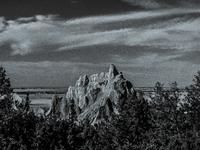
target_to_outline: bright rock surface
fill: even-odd
[[[61,99],[57,96],[54,96],[52,100],[51,106],[49,110],[46,114],[46,115],[55,114],[55,113],[60,114],[60,119],[65,119],[69,117],[69,108],[70,100],[72,99],[74,100],[76,113],[79,121],[87,119],[89,119],[92,124],[96,123],[103,118],[107,118],[105,116],[109,117],[112,112],[116,111],[115,107],[119,98],[119,95],[123,95],[125,97],[135,96],[135,91],[133,88],[132,84],[123,77],[122,73],[119,73],[114,65],[110,65],[108,73],[104,73],[94,74],[89,77],[86,75],[80,77],[77,81],[75,85],[76,86],[70,86],[65,97]]]

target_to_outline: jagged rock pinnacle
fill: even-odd
[[[112,78],[119,74],[119,73],[116,68],[112,63],[109,68],[109,77]]]
[[[86,75],[80,77],[74,86],[68,88],[68,92],[66,93],[66,97],[61,100],[58,98],[53,98],[49,111],[45,115],[51,114],[49,115],[59,112],[60,114],[59,118],[63,119],[67,119],[69,116],[69,110],[70,100],[73,99],[75,108],[77,115],[77,119],[80,121],[84,121],[86,118],[90,120],[91,123],[97,123],[103,119],[109,118],[112,112],[117,112],[116,105],[118,101],[119,93],[124,97],[128,97],[133,96],[134,92],[135,92],[131,83],[124,78],[121,72],[119,73],[116,68],[112,63],[109,68],[109,72],[105,72],[101,73],[93,74],[89,77]]]
[[[77,86],[87,86],[88,82],[89,84],[89,80],[87,76],[88,75],[83,75],[85,76],[79,76],[81,77],[77,80],[76,85]]]

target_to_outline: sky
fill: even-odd
[[[122,72],[125,78],[132,82],[134,87],[153,87],[157,81],[163,83],[167,86],[171,83],[176,81],[179,87],[184,87],[193,83],[193,79],[200,67],[200,25],[200,9],[198,0],[169,0],[98,0],[78,0],[42,1],[36,0],[32,1],[18,0],[20,1],[8,0],[4,0],[0,7],[0,65],[6,69],[7,75],[10,78],[12,87],[66,87],[74,85],[79,76],[87,74],[89,76],[94,73],[107,72],[110,64],[114,64],[119,71]]]

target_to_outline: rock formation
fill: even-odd
[[[6,95],[7,94],[0,96],[0,101],[6,98],[10,98],[12,101],[12,109],[17,110],[19,109],[17,108],[19,104],[20,105],[24,105],[25,104],[25,100],[21,98],[18,94],[14,93],[10,93],[12,94]]]
[[[40,117],[44,117],[45,115],[45,110],[44,109],[40,107],[37,107],[33,109],[33,113],[37,116]]]
[[[46,115],[54,114],[58,114],[61,119],[69,118],[69,108],[70,100],[74,99],[75,108],[77,116],[79,121],[83,121],[85,119],[89,119],[92,124],[96,123],[103,118],[108,118],[112,112],[117,112],[117,109],[115,107],[118,101],[121,96],[126,97],[135,96],[135,91],[133,88],[132,84],[123,77],[122,73],[119,73],[114,65],[110,65],[109,70],[107,73],[94,74],[89,77],[86,75],[80,77],[76,83],[74,87],[70,86],[65,97],[60,100],[58,96],[54,96],[52,100],[51,106],[49,110]]]

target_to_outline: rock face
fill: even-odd
[[[24,105],[25,104],[25,100],[21,98],[18,94],[14,93],[9,94],[11,95],[4,95],[0,96],[0,101],[4,99],[10,97],[8,98],[12,98],[11,99],[13,103],[12,102],[12,107],[14,110],[18,110],[17,106],[21,104]]]
[[[71,85],[68,89],[66,96],[62,99],[60,99],[56,96],[53,97],[51,106],[49,110],[46,115],[54,114],[55,113],[60,114],[60,119],[65,119],[69,117],[69,108],[70,100],[74,99],[76,113],[80,122],[85,119],[89,119],[92,124],[96,123],[103,118],[108,118],[112,112],[118,113],[115,107],[118,101],[120,96],[128,97],[131,96],[135,96],[135,91],[133,88],[132,84],[123,77],[122,73],[119,73],[114,65],[110,65],[109,70],[107,73],[92,74],[89,78],[87,75],[81,76],[73,87]]]

